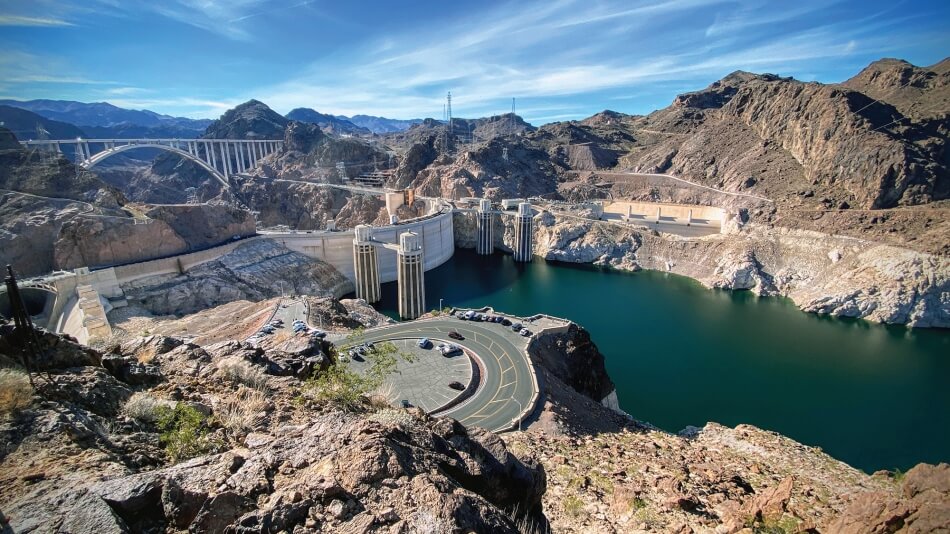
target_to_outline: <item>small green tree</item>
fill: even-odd
[[[212,449],[214,445],[208,437],[208,426],[209,420],[195,408],[183,403],[177,403],[174,409],[167,406],[157,406],[156,411],[156,425],[161,433],[160,441],[165,447],[166,453],[173,462],[195,457]]]
[[[415,356],[407,352],[401,352],[395,344],[389,341],[376,343],[372,349],[364,355],[370,366],[362,373],[352,369],[347,361],[337,358],[336,363],[319,375],[308,380],[304,387],[304,392],[319,402],[328,402],[348,411],[357,411],[363,407],[363,398],[380,387],[393,372],[398,372],[396,368],[400,359],[411,362],[415,360]],[[363,329],[358,329],[349,335],[341,348],[341,352],[363,343]]]

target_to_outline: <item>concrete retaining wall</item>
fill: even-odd
[[[616,214],[626,216],[628,206],[633,214],[643,216],[651,220],[655,218],[658,207],[661,211],[661,216],[685,221],[691,209],[693,221],[702,221],[718,225],[722,223],[725,211],[720,208],[707,206],[627,201],[617,201],[609,203],[604,206],[604,213]]]

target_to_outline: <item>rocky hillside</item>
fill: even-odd
[[[197,266],[181,274],[159,275],[137,280],[122,287],[128,302],[132,305],[158,315],[179,315],[189,314],[237,300],[259,301],[285,294],[322,295],[338,297],[353,291],[352,283],[329,264],[290,250],[269,239],[255,239],[214,260]]]
[[[614,197],[658,201],[693,202],[747,210],[755,223],[849,235],[944,255],[950,242],[947,201],[950,196],[950,163],[947,140],[950,131],[946,61],[925,69],[889,59],[871,65],[855,78],[838,85],[806,83],[769,74],[735,72],[699,91],[679,95],[669,107],[641,117],[606,111],[583,120],[549,124],[516,136],[468,143],[464,131],[446,137],[444,124],[431,120],[388,138],[405,152],[392,186],[417,188],[421,192],[451,195],[479,194],[519,196],[532,195],[574,199]],[[724,195],[677,182],[633,176],[631,172],[672,174],[704,187],[768,199]],[[500,143],[522,156],[506,163],[502,151],[489,148]],[[524,179],[505,175],[509,168],[512,175],[536,175],[523,186]],[[490,183],[495,175],[502,183],[495,187]],[[489,151],[490,163],[482,158]]]
[[[424,415],[367,404],[346,412],[312,399],[307,381],[333,360],[331,347],[303,335],[298,341],[265,351],[232,341],[204,347],[158,336],[130,340],[100,353],[47,334],[42,340],[46,352],[57,356],[39,367],[50,374],[39,384],[36,400],[21,396],[14,411],[5,410],[0,419],[0,503],[3,526],[14,531],[106,532],[151,531],[245,532],[310,531],[337,532],[520,532],[511,517],[516,509],[540,514],[540,501],[545,488],[544,471],[532,460],[515,457],[498,436],[448,420],[433,420]],[[18,347],[3,343],[0,349],[3,358],[18,357]]]
[[[914,120],[929,119],[946,119],[950,111],[950,57],[932,66],[923,68],[915,66],[903,60],[886,58],[872,63],[858,74],[841,85],[895,107],[901,114]]]

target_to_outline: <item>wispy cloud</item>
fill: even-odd
[[[107,89],[106,93],[110,95],[122,96],[146,93],[151,92],[148,90],[143,88],[137,87],[116,87],[116,88]]]
[[[52,27],[75,26],[70,22],[59,18],[23,16],[18,15],[0,14],[0,26],[44,27]]]

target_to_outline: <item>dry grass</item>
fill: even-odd
[[[236,394],[214,405],[214,413],[219,422],[234,435],[238,436],[254,430],[258,427],[266,415],[269,405],[265,394],[262,390],[241,386]]]
[[[28,376],[24,372],[12,369],[0,369],[0,413],[10,413],[21,409],[30,405],[32,401],[33,390],[30,384]]]
[[[391,383],[384,383],[378,387],[367,396],[370,406],[378,410],[386,409],[391,407],[392,403],[396,396],[395,389]]]
[[[137,392],[130,397],[122,407],[122,413],[127,416],[137,421],[147,423],[155,423],[158,418],[159,408],[163,406],[171,408],[175,406],[174,402],[157,398],[145,392]]]
[[[259,368],[239,357],[229,357],[217,363],[218,371],[225,378],[231,382],[259,390],[264,391],[268,390],[268,376]]]

